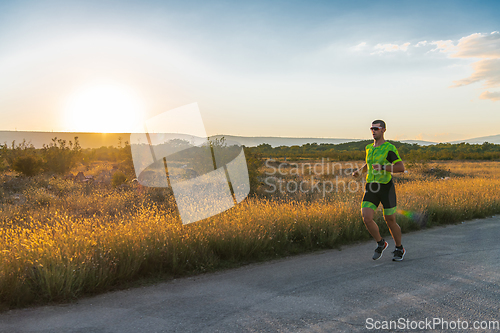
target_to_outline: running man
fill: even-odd
[[[399,225],[397,224],[395,215],[397,207],[395,187],[392,178],[392,173],[404,172],[404,165],[395,146],[385,140],[384,135],[386,128],[385,122],[381,120],[376,120],[372,122],[371,130],[374,142],[366,146],[366,163],[359,169],[353,172],[352,176],[357,177],[362,173],[367,171],[365,191],[361,207],[363,220],[368,231],[378,244],[372,259],[377,260],[381,258],[384,250],[388,247],[388,243],[381,237],[378,226],[373,219],[375,211],[381,202],[383,206],[384,218],[394,240],[395,244],[395,249],[393,252],[393,261],[402,261],[405,254],[405,250],[402,245],[401,241],[402,235]]]

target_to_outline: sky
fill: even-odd
[[[371,120],[382,119],[387,123],[386,138],[396,140],[423,140],[441,142],[500,134],[500,18],[500,1],[249,1],[4,1],[0,1],[0,130],[92,132],[130,132],[139,123],[169,110],[194,102],[198,103],[208,135],[270,136],[369,139]]]

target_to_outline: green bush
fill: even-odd
[[[14,159],[12,167],[13,170],[19,172],[24,175],[30,177],[39,174],[42,170],[43,161],[38,157],[34,154],[30,154],[28,155],[20,156]]]
[[[78,160],[81,156],[81,148],[78,141],[78,137],[75,137],[75,143],[69,141],[69,145],[66,145],[66,140],[60,139],[58,141],[56,136],[49,145],[44,145],[42,151],[43,157],[45,161],[44,167],[45,171],[60,174],[68,173],[75,165]]]
[[[3,165],[6,163],[10,169],[18,172],[24,175],[29,176],[33,176],[41,172],[41,168],[43,161],[39,156],[34,146],[30,143],[25,140],[16,145],[14,140],[12,143],[10,150],[6,144],[2,146],[0,151],[1,155],[1,164]]]
[[[117,172],[115,172],[112,176],[112,186],[115,187],[119,186],[123,184],[127,181],[127,178],[125,174],[119,171]]]

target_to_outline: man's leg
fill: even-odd
[[[397,247],[401,246],[401,242],[402,236],[401,229],[397,223],[396,220],[396,214],[393,214],[389,215],[384,215],[384,218],[388,227]]]
[[[373,193],[372,184],[367,184],[365,192],[361,206],[362,208],[362,215],[364,223],[366,228],[377,243],[377,247],[374,252],[372,259],[377,260],[381,258],[384,250],[388,247],[388,243],[381,237],[378,226],[373,219],[375,211],[380,203],[380,200],[377,192],[380,190],[380,186],[378,186],[377,191]]]
[[[377,243],[377,247],[372,258],[373,260],[377,260],[381,258],[384,251],[388,246],[388,243],[380,236],[379,229],[373,218],[375,210],[371,208],[367,207],[363,207],[362,210],[363,220],[367,229]]]
[[[400,226],[398,225],[396,221],[397,201],[394,183],[392,181],[386,185],[388,185],[387,192],[386,196],[382,199],[382,203],[384,207],[384,218],[392,236],[394,240],[396,247],[400,247],[401,243],[402,235]]]
[[[367,207],[363,207],[362,210],[362,215],[365,226],[368,231],[375,240],[377,242],[379,242],[383,239],[380,235],[379,229],[377,225],[373,219],[374,214],[374,210],[371,208]]]

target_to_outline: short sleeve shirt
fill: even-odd
[[[386,141],[381,145],[375,148],[372,143],[366,146],[366,161],[368,168],[368,172],[366,178],[366,183],[371,183],[375,182],[377,183],[386,184],[390,182],[392,178],[391,173],[386,171],[377,171],[373,170],[372,165],[375,164],[386,165],[390,165],[402,160],[401,159],[398,152],[394,145]]]

